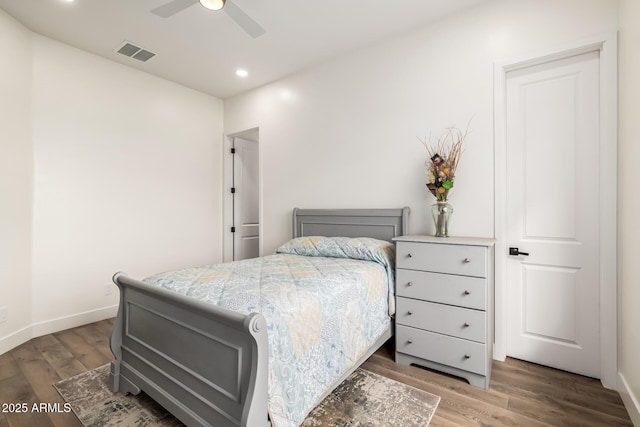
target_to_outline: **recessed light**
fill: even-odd
[[[240,77],[247,77],[248,75],[248,71],[244,69],[240,69],[236,70],[236,75]]]

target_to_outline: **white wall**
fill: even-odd
[[[33,163],[33,153],[30,141],[31,51],[31,33],[6,13],[0,9],[0,58],[4,58],[0,67],[0,307],[8,307],[8,321],[0,324],[0,337],[9,337],[13,344],[18,343],[22,338],[22,331],[31,324],[31,230]]]
[[[636,0],[621,0],[620,5],[620,24],[619,43],[620,49],[619,73],[620,77],[619,86],[619,157],[620,161],[619,182],[621,189],[619,224],[620,281],[619,298],[619,368],[621,379],[626,389],[623,397],[636,426],[640,426],[640,367],[638,363],[640,351],[640,333],[638,327],[640,323],[640,312],[637,307],[640,296],[638,260],[640,256],[638,218],[640,218],[640,191],[638,185],[640,181],[640,171],[638,167],[640,156],[640,125],[637,114],[640,110],[640,83],[638,79],[640,72],[640,57],[638,53],[638,43],[640,43],[640,3]]]
[[[0,228],[2,235],[2,305],[9,305],[9,323],[0,325],[0,353],[32,337],[115,315],[118,291],[110,280],[115,271],[124,271],[138,279],[158,271],[222,261],[222,131],[223,101],[32,33],[0,11],[0,53],[6,58],[0,72],[1,155],[2,201]],[[107,287],[111,287],[112,295],[104,295]],[[5,291],[5,281],[12,286]],[[10,238],[5,245],[4,233]]]
[[[259,125],[263,186],[264,253],[269,253],[291,235],[290,212],[293,207],[411,207],[410,228],[411,233],[433,233],[433,226],[428,209],[434,201],[425,188],[425,149],[416,138],[432,133],[436,136],[449,125],[464,127],[472,116],[471,130],[458,171],[456,185],[449,197],[455,209],[451,232],[458,235],[493,236],[493,67],[496,60],[557,47],[596,34],[614,31],[617,27],[617,0],[568,1],[538,0],[497,0],[448,18],[399,38],[342,57],[250,92],[225,101],[225,133],[232,133]]]
[[[35,184],[33,230],[33,314],[36,323],[116,304],[116,295],[104,296],[104,289],[116,271],[122,270],[138,278],[160,271],[221,260],[221,144],[222,102],[214,98],[84,52],[44,37],[34,36],[33,136],[35,160]]]

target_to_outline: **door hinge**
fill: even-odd
[[[235,148],[231,148],[231,154],[235,154],[236,153],[236,149]]]
[[[231,228],[231,232],[234,233],[235,233],[236,229],[233,225]]]
[[[231,193],[234,194],[236,191],[235,187],[232,187],[231,189]]]

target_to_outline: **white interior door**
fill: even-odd
[[[600,379],[599,204],[607,198],[599,195],[599,51],[552,61],[508,72],[506,77],[507,139],[507,241],[509,246],[528,254],[510,255],[507,262],[507,296],[508,304],[507,355]]]
[[[259,176],[258,172],[259,160],[258,143],[243,138],[235,137],[233,142],[235,150],[233,158],[233,186],[234,190],[233,197],[234,238],[233,259],[236,260],[259,257]]]

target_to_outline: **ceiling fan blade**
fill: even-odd
[[[227,0],[225,6],[223,10],[246,32],[253,38],[257,38],[266,32],[266,30],[250,17],[235,4],[231,0]]]
[[[167,18],[197,3],[199,0],[172,0],[170,2],[158,7],[151,10],[151,14],[152,13],[164,18]]]

